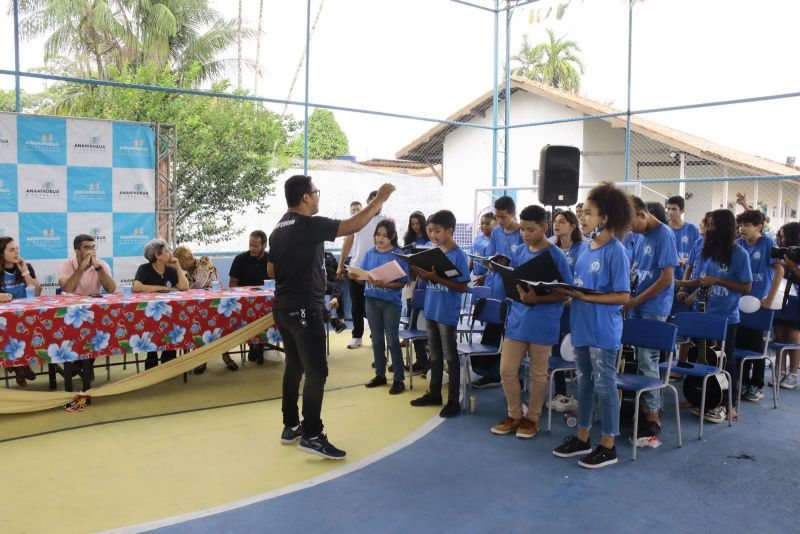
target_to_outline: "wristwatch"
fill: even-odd
[[[99,272],[103,270],[103,266],[101,265],[99,265],[95,267],[95,271]]]

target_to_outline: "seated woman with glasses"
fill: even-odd
[[[153,239],[144,246],[144,257],[149,261],[139,266],[135,275],[132,290],[137,293],[160,292],[167,292],[175,290],[184,291],[189,289],[189,283],[178,259],[174,257],[166,241],[162,239]],[[158,353],[153,351],[147,353],[145,364],[146,370],[158,365]],[[162,351],[160,362],[165,363],[175,358],[177,354],[175,350]]]

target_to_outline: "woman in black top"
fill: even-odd
[[[189,289],[189,283],[183,270],[177,258],[174,258],[168,245],[163,239],[153,239],[144,246],[144,255],[148,262],[141,265],[137,270],[132,288],[133,292],[141,293],[154,292],[166,292],[174,290],[184,291]],[[145,364],[145,369],[149,369],[158,365],[157,351],[147,353]],[[162,351],[160,362],[165,363],[175,358],[176,350]]]

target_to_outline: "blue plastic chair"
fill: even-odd
[[[736,348],[734,350],[734,357],[739,366],[737,396],[737,406],[740,406],[741,394],[744,366],[746,361],[765,360],[768,358],[768,342],[775,312],[771,309],[761,308],[753,313],[740,313],[740,319],[739,328],[743,327],[755,330],[763,331],[766,335],[764,342],[764,349],[760,352]],[[772,368],[773,374],[773,385],[776,383],[775,364]],[[774,408],[777,408],[777,398],[773,394],[774,402]],[[739,411],[741,418],[741,408]]]
[[[768,350],[775,352],[775,358],[772,364],[772,383],[773,389],[774,407],[777,408],[780,394],[779,379],[780,381],[780,373],[783,368],[786,352],[792,350],[800,349],[800,343],[772,342],[768,344]],[[774,319],[780,319],[790,321],[796,325],[800,323],[800,302],[796,296],[789,296],[785,308],[776,313]]]
[[[462,395],[462,405],[467,399],[466,390],[471,388],[471,358],[474,356],[496,356],[500,354],[502,345],[502,336],[499,345],[499,346],[477,343],[471,341],[466,343],[457,343],[457,350],[459,355],[464,357],[464,363],[466,370],[466,380],[461,381]],[[504,304],[501,300],[490,298],[486,298],[481,300],[480,304],[476,304],[478,313],[474,313],[471,321],[473,324],[477,321],[484,323],[499,324],[503,324],[505,320],[504,315]]]
[[[727,329],[727,318],[700,312],[684,312],[676,314],[674,323],[677,327],[678,337],[711,340],[722,340],[723,355],[716,366],[694,363],[686,367],[664,363],[660,364],[660,370],[666,373],[668,378],[670,373],[675,373],[687,376],[703,377],[703,385],[701,395],[700,418],[698,439],[702,439],[703,433],[707,382],[710,377],[722,373],[726,377],[728,384],[732,384],[731,376],[724,368],[724,356],[725,340]],[[728,394],[728,416],[729,426],[733,425],[730,416],[732,409],[732,396]]]
[[[565,360],[559,356],[551,356],[548,360],[548,388],[547,405],[548,409],[547,428],[547,432],[551,431],[553,404],[552,405],[554,382],[554,378],[557,373],[564,373],[576,370],[576,365],[574,361],[569,361]],[[561,338],[570,332],[569,310],[565,309],[561,316],[560,325],[560,330]]]
[[[466,337],[471,343],[472,339],[472,334],[483,332],[485,325],[471,320],[475,306],[481,300],[491,297],[491,288],[487,286],[468,286],[464,299],[464,306],[460,315],[459,322],[457,326],[457,334],[460,341]]]
[[[670,389],[674,395],[678,443],[678,447],[682,447],[679,400],[677,389],[669,383],[669,376],[675,351],[678,328],[676,325],[660,321],[641,319],[626,319],[623,324],[622,344],[668,352],[668,356],[664,378],[656,378],[626,373],[617,373],[616,378],[617,388],[623,391],[635,392],[634,412],[633,447],[632,459],[636,461],[637,449],[639,408],[640,397],[643,392],[664,389]]]
[[[413,361],[412,354],[413,341],[424,340],[428,340],[428,335],[427,330],[409,329],[399,330],[398,334],[399,340],[407,340],[406,351],[406,364],[409,370],[408,374],[409,380],[409,389],[413,389],[413,376],[412,365]],[[414,292],[410,308],[421,311],[424,309],[425,293],[425,289],[419,289]]]

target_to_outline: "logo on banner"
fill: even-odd
[[[121,154],[139,156],[146,156],[150,154],[150,149],[145,139],[137,138],[128,143],[120,145],[119,149]]]
[[[73,149],[75,152],[90,153],[94,153],[101,152],[105,151],[107,147],[103,142],[101,136],[90,136],[88,142],[88,143],[73,143]]]
[[[44,133],[37,139],[28,139],[24,142],[27,149],[41,151],[58,151],[62,149],[60,143],[55,140],[54,134],[50,133]]]
[[[45,246],[51,244],[57,243],[61,240],[56,234],[55,228],[51,227],[49,228],[43,228],[40,233],[40,235],[31,235],[27,236],[26,240],[30,244],[36,246]]]
[[[119,192],[120,197],[132,199],[150,199],[150,194],[147,189],[146,184],[142,183],[131,184],[130,188],[124,189],[126,188],[121,189]]]
[[[92,236],[98,245],[107,242],[108,237],[104,231],[100,228],[91,228],[88,233],[88,234]]]
[[[43,289],[52,289],[54,290],[59,288],[60,286],[56,277],[57,276],[53,274],[49,274],[39,278],[40,283]]]
[[[143,244],[150,240],[149,236],[144,227],[136,227],[131,229],[128,233],[120,236],[120,243],[123,245],[132,245]]]
[[[0,148],[6,147],[5,148],[11,147],[10,146],[10,141],[4,129],[0,127]]]
[[[76,189],[74,192],[74,197],[80,199],[88,200],[105,198],[107,194],[100,182],[92,182],[85,185],[84,189]]]
[[[39,187],[30,187],[25,190],[26,199],[37,199],[58,200],[63,198],[63,193],[53,181],[43,181]]]

